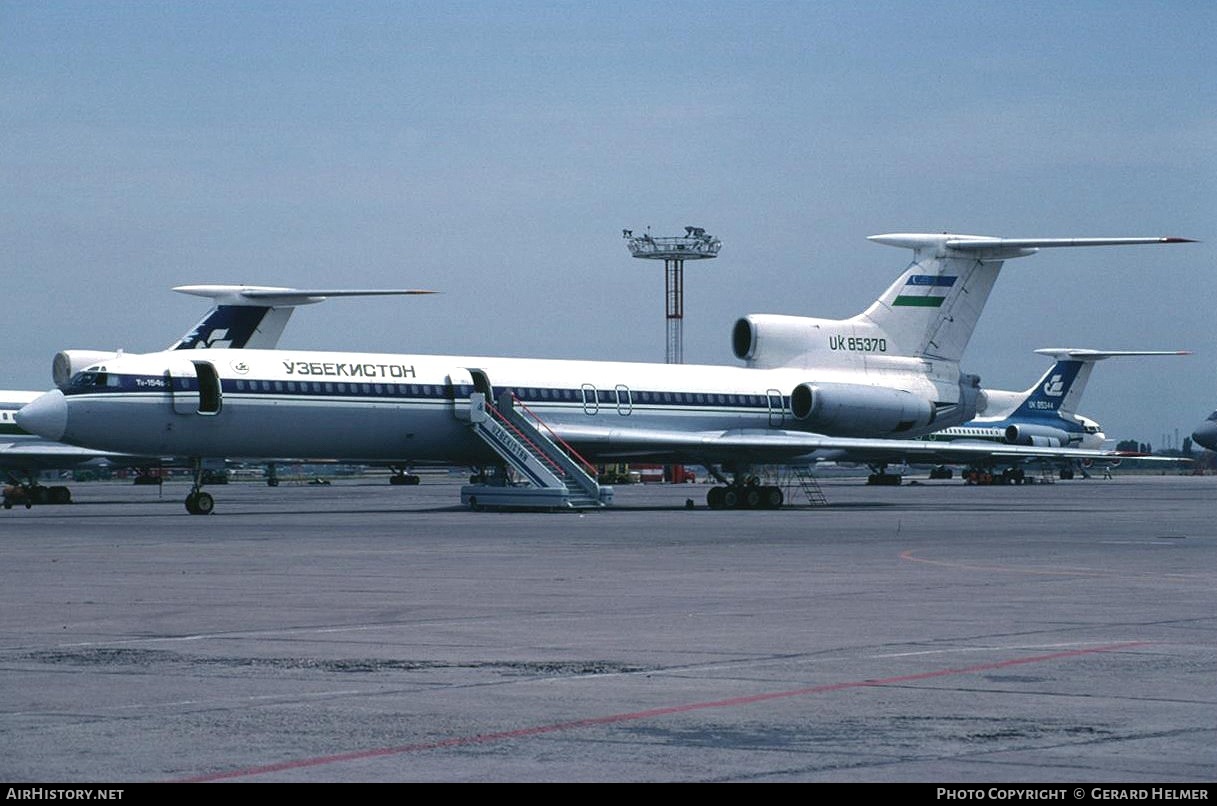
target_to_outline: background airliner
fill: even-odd
[[[1098,422],[1077,413],[1077,407],[1095,363],[1112,357],[1188,355],[1189,351],[1105,351],[1082,348],[1042,348],[1034,352],[1057,358],[1049,370],[1031,387],[1024,391],[985,390],[983,414],[963,425],[946,429],[927,436],[925,440],[942,442],[985,441],[1005,444],[1047,447],[1072,447],[1093,450],[1102,450],[1107,439]],[[1003,478],[1021,482],[1025,475],[1016,466],[1003,471]],[[991,472],[998,462],[978,459],[970,463]],[[1068,461],[1062,470],[1063,478],[1073,477]],[[949,478],[949,470],[944,474],[940,468],[930,477]]]
[[[431,355],[213,349],[197,354],[180,350],[91,361],[63,385],[21,409],[18,424],[45,437],[105,450],[194,457],[197,478],[185,504],[190,513],[210,513],[215,502],[201,488],[201,458],[287,456],[377,461],[409,460],[512,467],[567,506],[581,487],[591,506],[606,502],[602,491],[589,487],[543,445],[549,437],[514,413],[516,398],[536,412],[554,438],[595,459],[679,461],[724,467],[736,477],[730,486],[710,491],[708,503],[732,506],[744,491],[772,506],[781,504],[777,488],[743,490],[752,464],[813,461],[821,451],[943,451],[914,437],[968,421],[978,413],[979,381],[958,365],[1004,260],[1032,254],[1042,247],[1182,243],[1180,238],[1013,239],[949,234],[898,233],[871,237],[874,242],[913,250],[913,262],[867,311],[845,320],[754,314],[737,321],[731,341],[742,366],[679,365]],[[494,485],[462,496],[506,504],[512,491]],[[1037,455],[1047,448],[1014,445],[999,449],[1005,455]],[[990,445],[952,447],[961,457],[995,451]],[[1098,454],[1056,447],[1056,456]]]
[[[264,286],[214,284],[176,287],[174,291],[212,299],[214,305],[195,326],[170,346],[168,350],[274,348],[296,307],[321,302],[331,297],[429,294],[434,292],[419,290],[322,289],[312,290]],[[85,463],[105,460],[125,466],[142,466],[161,461],[159,456],[143,456],[78,447],[31,434],[16,423],[16,414],[25,405],[41,395],[39,391],[0,390],[0,470],[11,484],[22,489],[18,499],[28,507],[34,503],[68,503],[71,499],[69,487],[60,485],[49,487],[37,484],[37,477],[44,470],[73,468]],[[123,351],[69,350],[57,354],[52,363],[52,378],[57,386],[66,385],[74,373],[85,365],[121,357]],[[13,503],[6,495],[5,505]]]
[[[1194,441],[1198,444],[1210,450],[1217,451],[1217,411],[1214,411],[1208,418],[1195,429],[1192,436]]]

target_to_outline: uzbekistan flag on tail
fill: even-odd
[[[949,276],[914,274],[909,277],[902,293],[897,296],[893,303],[894,306],[929,307],[940,307],[950,289],[957,280],[957,276]]]

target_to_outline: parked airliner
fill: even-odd
[[[935,432],[923,438],[929,441],[957,443],[963,440],[1055,448],[1066,447],[1101,450],[1107,440],[1098,422],[1077,413],[1077,407],[1095,363],[1113,357],[1188,355],[1189,351],[1105,351],[1081,348],[1041,348],[1034,352],[1056,358],[1055,362],[1035,384],[1025,391],[985,390],[983,394],[983,413],[967,423]],[[968,462],[975,467],[992,472],[995,465],[1012,463],[978,457]],[[1002,469],[1000,478],[1022,482],[1024,475],[1020,467],[1009,466]],[[950,478],[949,468],[935,468],[930,478]],[[1072,463],[1066,462],[1061,478],[1072,478]]]
[[[553,437],[592,459],[677,461],[723,467],[736,476],[731,485],[710,492],[710,505],[734,506],[753,464],[811,461],[819,451],[937,451],[944,448],[915,438],[975,418],[981,396],[978,377],[961,372],[959,363],[1004,260],[1034,254],[1039,248],[1180,243],[1180,238],[1010,239],[966,235],[904,233],[872,236],[871,241],[913,250],[913,262],[867,311],[845,320],[758,314],[742,317],[732,329],[733,350],[744,366],[683,365],[431,355],[212,349],[122,356],[92,362],[62,386],[30,403],[17,415],[21,426],[49,438],[104,450],[201,458],[286,456],[376,461],[429,461],[494,467],[510,463],[535,486],[575,486],[553,455],[527,457],[544,436],[523,427],[511,401],[519,400],[535,413]],[[1000,449],[1005,455],[1101,455],[1096,451],[1011,445]],[[198,473],[185,507],[192,513],[208,513],[215,506]],[[782,503],[775,487],[749,490],[771,506]],[[963,445],[953,449],[962,457],[996,450],[990,445]],[[498,491],[462,495],[483,502]],[[548,462],[551,483],[537,467]]]
[[[213,306],[200,322],[167,349],[172,350],[275,348],[295,307],[321,302],[332,297],[429,294],[434,292],[402,289],[367,290],[361,289],[326,289],[314,290],[248,285],[194,285],[174,288],[178,292],[212,299]],[[72,499],[66,486],[45,487],[37,483],[37,476],[42,470],[74,468],[84,463],[104,460],[130,467],[158,463],[161,455],[141,456],[85,448],[47,439],[28,432],[17,424],[15,416],[22,407],[41,395],[40,391],[0,390],[0,470],[21,493],[14,496],[28,507],[33,503],[68,503]],[[74,374],[85,366],[116,359],[124,354],[120,351],[71,350],[57,354],[52,363],[52,378],[57,387],[66,386]],[[6,495],[4,502],[7,508],[13,501]]]
[[[1192,436],[1194,441],[1198,444],[1207,449],[1217,451],[1217,411],[1214,411],[1208,418],[1195,429]]]

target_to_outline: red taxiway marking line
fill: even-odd
[[[206,782],[249,777],[283,771],[447,748],[489,743],[578,729],[647,719],[674,714],[705,710],[735,707],[773,700],[858,688],[885,686],[949,676],[975,673],[1020,665],[1039,663],[1143,646],[1148,642],[1126,642],[1102,646],[1057,652],[969,666],[949,668],[884,678],[844,682],[695,703],[690,703],[510,730],[389,747],[370,749],[301,759],[183,778],[178,782]]]

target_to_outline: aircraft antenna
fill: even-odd
[[[631,230],[623,230],[623,236],[633,257],[642,259],[663,260],[665,267],[665,311],[667,338],[665,362],[669,364],[683,364],[684,261],[716,258],[721,247],[721,241],[708,233],[701,227],[685,226],[686,236],[652,237],[649,231],[636,237]]]

